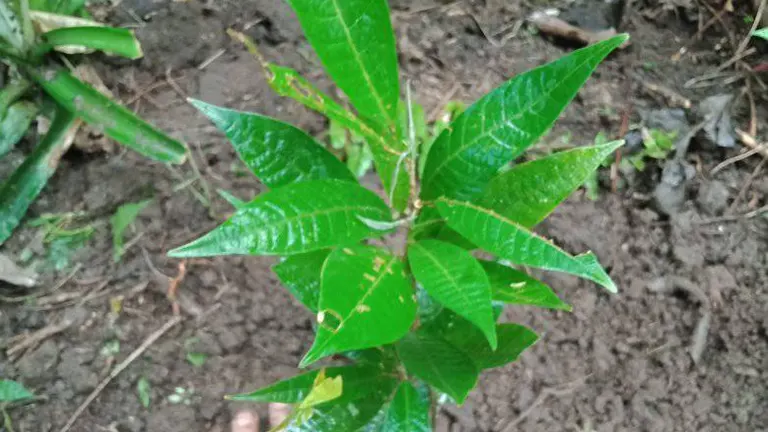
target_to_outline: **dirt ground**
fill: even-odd
[[[661,165],[653,163],[614,193],[604,180],[599,200],[591,201],[578,191],[539,230],[571,252],[595,251],[621,289],[619,295],[609,295],[592,284],[565,275],[541,275],[575,310],[570,313],[508,307],[507,318],[531,326],[543,339],[514,365],[486,372],[465,406],[445,409],[438,418],[439,431],[768,431],[768,223],[760,217],[713,220],[725,214],[740,215],[766,204],[768,176],[763,172],[750,179],[761,158],[748,158],[711,175],[711,168],[739,151],[712,147],[696,138],[686,159],[696,169],[678,211],[669,216],[653,203],[653,189],[661,180]],[[182,98],[187,95],[220,105],[260,112],[293,122],[317,135],[327,127],[324,120],[293,102],[276,96],[267,86],[256,62],[223,33],[228,26],[244,31],[255,39],[268,59],[295,68],[326,91],[334,92],[286,3],[275,0],[208,1],[125,0],[107,14],[111,23],[135,26],[146,56],[136,64],[107,58],[97,66],[116,95],[158,126],[189,143],[203,180],[187,165],[174,172],[129,152],[89,154],[72,150],[30,213],[82,211],[105,215],[122,203],[154,198],[127,237],[133,240],[120,264],[112,263],[110,229],[103,215],[93,221],[97,232],[73,260],[80,266],[47,275],[37,302],[0,302],[0,341],[43,328],[63,329],[11,359],[4,348],[0,354],[0,376],[18,379],[45,399],[11,411],[16,432],[58,431],[99,382],[174,315],[164,294],[181,263],[164,257],[166,251],[211,229],[231,211],[213,191],[221,187],[244,199],[256,195],[262,187],[245,171],[222,136]],[[104,389],[74,424],[72,431],[225,432],[232,413],[243,405],[222,400],[225,394],[249,390],[295,374],[297,362],[312,342],[312,316],[277,283],[268,258],[227,257],[189,261],[178,289],[183,321],[166,332]],[[447,100],[472,101],[513,75],[562,55],[566,50],[522,26],[516,34],[503,40],[529,12],[556,2],[475,0],[452,2],[392,1],[403,78],[408,78],[432,119]],[[709,94],[741,92],[742,82],[689,90],[684,84],[727,60],[732,54],[720,22],[696,40],[697,26],[713,16],[704,8],[699,15],[661,8],[676,2],[634,1],[624,14],[621,30],[632,34],[632,46],[607,59],[541,147],[590,143],[597,132],[618,133],[623,112],[636,122],[642,110],[670,107],[669,100],[645,89],[642,82],[664,85],[691,99],[694,107]],[[39,230],[25,226],[3,248],[12,258],[40,247]],[[696,364],[690,350],[704,315],[710,317],[705,348]],[[739,98],[734,123],[745,129],[750,115],[745,98]],[[142,377],[149,382],[151,403],[143,407],[135,390]],[[756,92],[760,131],[765,138],[766,99]],[[740,36],[747,28],[736,11],[724,20]],[[201,366],[193,366],[186,358],[191,351],[209,356]],[[5,297],[29,293],[0,286]],[[688,51],[678,60],[672,58],[683,46]],[[123,298],[119,314],[113,307],[118,296]],[[264,415],[264,405],[252,407]]]

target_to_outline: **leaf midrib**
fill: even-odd
[[[431,176],[423,182],[428,185],[442,169],[446,165],[451,162],[465,150],[473,145],[478,141],[494,133],[501,128],[509,125],[518,120],[540,100],[544,98],[549,98],[555,89],[559,89],[565,81],[569,79],[587,63],[591,57],[587,57],[584,61],[580,63],[568,73],[564,77],[558,85],[549,90],[544,92],[540,98],[529,100],[525,107],[521,108],[518,113],[507,120],[503,121],[478,135],[465,145],[460,145],[458,149],[447,156],[440,165],[436,167]],[[454,130],[448,128],[445,133],[449,133],[448,139],[452,140]],[[543,65],[539,67],[544,67],[547,65]],[[503,111],[501,115],[505,115]]]
[[[334,8],[337,18],[342,25],[345,36],[353,54],[353,58],[360,68],[360,69],[368,87],[380,110],[389,124],[394,124],[394,121],[385,108],[383,101],[373,84],[373,82],[361,58],[357,47],[354,43],[348,26],[343,16],[337,0],[330,0]]]
[[[279,229],[297,220],[312,219],[321,215],[335,213],[335,212],[344,213],[356,210],[362,211],[363,210],[376,210],[380,212],[382,210],[372,206],[344,206],[340,207],[334,207],[316,210],[309,213],[301,213],[294,216],[285,217],[279,220],[269,223],[262,229],[255,231],[258,232],[267,232],[271,230]],[[262,206],[259,210],[264,210]]]

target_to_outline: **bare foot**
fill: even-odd
[[[232,422],[231,427],[231,432],[259,432],[259,424],[258,419],[255,415],[250,412],[243,411],[236,414]]]

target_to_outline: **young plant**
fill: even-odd
[[[6,65],[0,65],[0,157],[9,152],[24,136],[34,120],[40,116],[47,118],[50,122],[47,132],[24,162],[0,186],[0,245],[4,242],[18,225],[29,207],[53,174],[60,158],[72,143],[78,128],[84,122],[102,131],[111,138],[144,155],[162,162],[181,163],[185,158],[185,146],[167,136],[77,77],[82,68],[70,69],[73,64],[62,55],[88,53],[97,50],[134,59],[141,57],[142,53],[138,42],[130,30],[107,27],[89,19],[83,7],[85,0],[1,0],[0,5],[0,61]]]
[[[225,133],[246,165],[271,190],[246,203],[235,201],[235,215],[207,235],[169,252],[170,257],[185,258],[224,255],[270,255],[284,257],[273,269],[290,292],[317,317],[316,337],[299,366],[306,369],[324,359],[343,360],[343,365],[321,367],[248,394],[230,397],[235,400],[293,403],[297,409],[281,428],[310,431],[430,431],[432,407],[439,399],[463,403],[482,371],[512,362],[538,339],[533,331],[516,323],[497,323],[503,304],[530,305],[553,309],[571,310],[549,287],[512,266],[531,267],[581,276],[615,293],[617,288],[592,253],[573,256],[531,231],[622,143],[577,148],[506,168],[547,131],[601,61],[628,38],[624,34],[574,52],[558,60],[514,77],[473,104],[444,127],[426,154],[420,154],[409,86],[402,103],[393,33],[386,0],[327,2],[290,0],[306,34],[335,83],[345,92],[357,112],[351,113],[289,69],[265,65],[284,92],[363,137],[370,148],[389,205],[376,193],[360,186],[351,171],[303,130],[271,118],[191,101]],[[367,241],[406,230],[407,244],[383,248]],[[495,256],[497,260],[478,260],[471,252],[480,248]],[[398,120],[398,105],[405,106],[405,127]]]

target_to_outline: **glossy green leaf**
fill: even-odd
[[[493,300],[499,301],[510,304],[530,305],[544,308],[560,310],[571,311],[572,307],[564,302],[544,283],[531,277],[520,271],[498,263],[489,261],[480,261],[489,279],[492,291]]]
[[[604,145],[583,147],[561,152],[516,166],[491,180],[478,203],[483,207],[494,210],[499,214],[526,227],[533,227],[545,218],[567,197],[575,190],[580,187],[610,154],[623,144],[621,140]]]
[[[318,89],[294,70],[269,63],[263,64],[267,72],[269,84],[278,94],[293,98],[308,107],[320,113],[364,138],[369,146],[378,173],[387,195],[392,197],[393,207],[397,210],[403,210],[407,203],[410,187],[406,168],[397,169],[400,154],[406,150],[404,145],[398,141],[390,142],[385,137],[391,135],[386,130],[384,135],[379,131],[373,129],[354,114]]]
[[[329,248],[321,250],[290,256],[286,258],[278,264],[272,267],[273,270],[285,287],[304,305],[313,312],[317,312],[320,294],[321,274],[322,268],[330,252]]]
[[[35,396],[20,383],[10,380],[4,379],[0,381],[0,406],[2,403],[19,401],[29,399]]]
[[[335,353],[378,346],[395,342],[407,333],[416,316],[416,306],[411,285],[405,273],[404,265],[399,258],[379,248],[359,245],[336,249],[329,255],[322,270],[317,333],[312,347],[301,362],[300,367],[304,367],[324,357]]]
[[[245,164],[267,187],[274,188],[297,182],[326,179],[330,178],[351,181],[356,180],[346,166],[311,137],[301,130],[289,124],[264,116],[217,107],[198,100],[189,100],[193,105],[212,120],[220,130],[224,132]]]
[[[343,376],[338,376],[330,377],[326,376],[325,369],[321,369],[317,375],[312,388],[309,393],[299,405],[297,409],[305,410],[324,403],[332,401],[338,398],[342,395],[343,387]]]
[[[388,372],[380,370],[377,365],[369,366],[350,366],[325,368],[326,376],[331,378],[339,376],[343,378],[343,392],[339,402],[354,400],[365,396],[378,387],[386,387],[395,377]],[[261,402],[275,402],[291,404],[298,404],[307,397],[320,370],[314,370],[278,382],[253,392],[227,396],[227,399],[238,401]]]
[[[4,41],[12,47],[15,51],[20,52],[24,50],[24,36],[22,30],[22,24],[11,1],[5,0],[0,3],[0,41]]]
[[[293,255],[356,242],[380,234],[359,220],[358,216],[379,220],[388,220],[390,216],[388,207],[376,194],[352,182],[336,180],[318,180],[307,182],[296,183],[262,194],[240,209],[227,221],[206,235],[186,245],[169,252],[169,256],[180,258],[223,255]]]
[[[314,408],[308,418],[295,420],[285,428],[286,432],[325,432],[348,431],[358,431],[366,426],[379,413],[381,409],[391,398],[397,381],[393,379],[383,387],[376,389],[365,396],[352,401],[346,401],[343,397]]]
[[[0,119],[0,157],[9,152],[24,136],[38,112],[38,108],[34,103],[27,101],[21,101],[11,105],[5,116]]]
[[[432,431],[430,417],[431,403],[428,392],[420,392],[408,381],[401,383],[394,397],[386,410],[382,423],[377,430],[379,432],[428,432]]]
[[[521,154],[548,130],[601,61],[612,51],[626,41],[629,36],[621,35],[574,52],[553,62],[516,76],[476,102],[461,115],[442,133],[431,147],[424,171],[422,193],[423,199],[432,200],[443,196],[459,199],[474,199],[498,170]]]
[[[63,110],[59,110],[55,115],[49,130],[33,151],[0,187],[0,245],[9,238],[13,230],[17,227],[30,205],[40,193],[55,170],[61,157],[70,145],[77,126],[75,119],[71,114]]]
[[[754,33],[753,31],[753,36],[755,36],[768,40],[768,27],[767,27],[755,31]]]
[[[386,0],[289,0],[307,37],[334,81],[347,95],[362,117],[370,119],[380,133],[386,130],[394,131],[399,93],[398,69],[394,35]]]
[[[35,79],[43,88],[47,94],[63,107],[94,127],[104,131],[106,135],[126,146],[146,156],[162,162],[181,163],[185,160],[186,147],[137,117],[129,110],[108,98],[90,86],[78,80],[68,71],[62,69],[57,71],[52,70],[32,71]]]
[[[460,404],[463,403],[471,389],[476,385],[479,373],[472,360],[464,353],[446,341],[419,329],[418,331],[410,333],[397,343],[397,349],[399,356],[407,371],[450,396]]]
[[[540,237],[518,224],[490,210],[471,203],[441,198],[436,203],[438,209],[451,227],[478,246],[515,264],[568,273],[594,281],[614,294],[617,290],[616,286],[591,252],[573,257],[550,242]]]
[[[137,59],[142,57],[143,55],[140,45],[134,34],[131,30],[120,28],[83,26],[85,27],[72,27],[56,29],[43,34],[43,39],[48,43],[55,47],[66,46],[81,46],[90,49],[99,50],[118,55],[131,59]]]
[[[411,270],[415,278],[432,297],[449,309],[464,317],[475,325],[482,331],[491,347],[495,349],[497,345],[495,330],[495,323],[491,306],[491,287],[483,268],[469,252],[455,245],[435,240],[424,240],[408,246],[408,258]]]
[[[124,252],[123,247],[123,241],[124,231],[133,223],[140,213],[152,200],[146,200],[135,203],[129,203],[121,205],[110,219],[110,223],[112,227],[113,243],[113,258],[114,262],[119,262]]]

